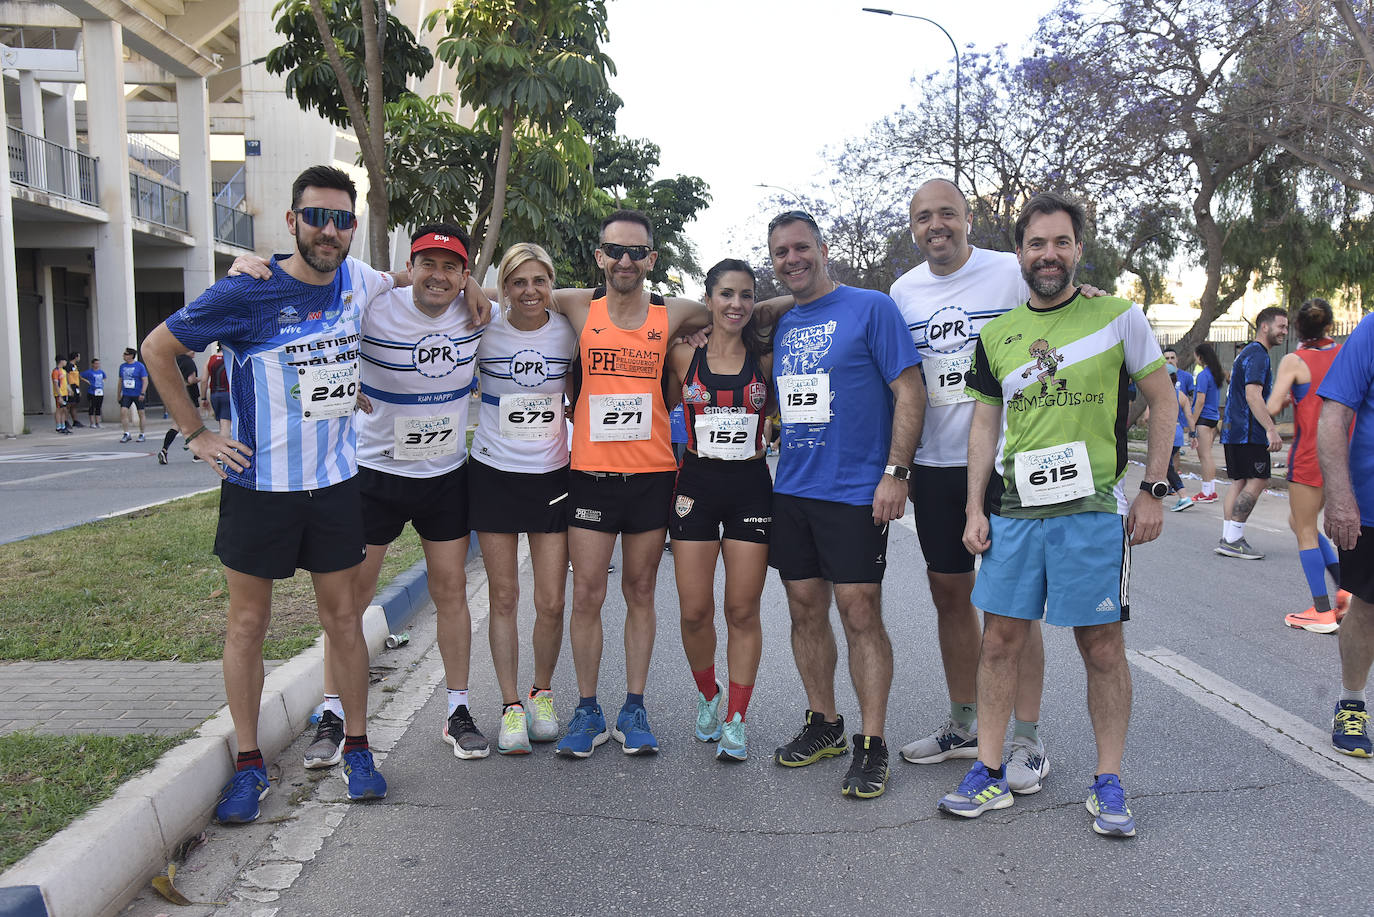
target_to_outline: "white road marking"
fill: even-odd
[[[1167,648],[1158,647],[1145,651],[1127,650],[1131,664],[1258,739],[1273,750],[1330,781],[1369,805],[1374,806],[1374,768],[1369,760],[1348,757],[1334,750],[1329,734]]]
[[[30,483],[84,473],[84,470],[78,469],[64,471],[51,473],[32,477],[6,481],[0,481],[0,486],[7,485]]]

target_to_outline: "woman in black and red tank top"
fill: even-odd
[[[706,347],[677,344],[668,355],[668,371],[674,391],[680,391],[687,423],[688,447],[679,472],[669,524],[680,603],[682,640],[697,691],[695,734],[699,740],[717,742],[716,757],[721,760],[744,760],[747,754],[744,721],[761,655],[760,597],[765,580],[772,515],[772,481],[765,458],[765,422],[770,406],[771,353],[753,323],[755,277],[746,262],[728,258],[711,268],[706,277],[706,301],[715,326]],[[727,632],[728,693],[715,674],[716,649],[714,579],[718,554],[725,556],[725,613]]]

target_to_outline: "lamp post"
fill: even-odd
[[[802,202],[802,197],[795,192],[788,188],[768,183],[755,183],[755,187],[776,189],[784,192],[792,198],[799,206]]]
[[[961,157],[960,152],[961,130],[961,56],[957,44],[947,30],[938,22],[927,17],[898,12],[888,9],[864,7],[862,11],[891,17],[893,16],[918,20],[931,24],[940,30],[950,42],[954,52],[956,70],[955,89],[955,125],[954,148],[954,167],[956,185],[961,175]]]

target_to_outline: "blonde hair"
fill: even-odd
[[[521,242],[510,246],[502,258],[498,268],[498,287],[501,300],[505,302],[504,286],[509,276],[530,260],[537,261],[549,274],[551,288],[556,280],[556,272],[551,258],[545,249],[535,243]]]

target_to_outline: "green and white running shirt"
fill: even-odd
[[[997,511],[1007,517],[1042,518],[1085,512],[1125,513],[1128,505],[1118,485],[1126,467],[1128,386],[1163,365],[1162,352],[1140,307],[1116,297],[1085,298],[1076,292],[1068,301],[1045,311],[1032,310],[1027,302],[982,326],[966,391],[979,401],[1002,407],[1002,434],[995,466],[1006,487]]]

